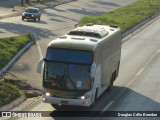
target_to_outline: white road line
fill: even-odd
[[[158,53],[156,54],[160,53],[160,49],[158,50],[157,51],[156,53]]]
[[[116,99],[115,97],[114,101],[112,101],[103,109],[101,113],[103,114],[108,108],[109,110],[109,108],[114,102],[115,100],[116,101],[118,97],[123,93],[125,89],[123,89],[120,93],[120,95],[119,93],[117,97],[116,95]],[[135,77],[139,76],[144,70],[144,68],[141,68],[138,73],[137,73]],[[153,54],[150,59],[149,61],[151,61],[155,55],[156,54]],[[129,82],[126,86],[130,86],[130,83],[131,85],[133,81]],[[160,49],[156,52],[159,53],[160,53]],[[147,64],[148,64],[148,63],[147,62]],[[145,66],[146,66],[146,65],[145,64]]]
[[[111,101],[102,111],[101,113],[105,112],[114,102],[115,101]]]
[[[119,95],[114,99],[114,101],[112,101],[108,104],[107,105],[102,111],[101,113],[103,114],[108,108],[109,110],[109,108],[114,102],[115,100],[116,101],[119,96],[124,92],[124,88]],[[131,41],[133,39],[143,32],[151,27],[151,25],[152,25],[158,22],[158,20],[155,21],[151,24],[145,28],[137,34],[130,39]],[[136,77],[140,75],[144,70],[144,68],[139,69],[141,70],[136,74]],[[149,61],[151,61],[155,55],[155,54],[153,54],[150,59]],[[157,52],[157,54],[160,53],[160,49],[158,50],[157,50],[156,54]],[[127,86],[128,86],[134,81],[132,81],[128,83]],[[147,64],[149,63],[148,61]],[[124,43],[123,45],[125,45]],[[145,64],[145,66],[146,66],[146,65]]]
[[[143,68],[135,75],[138,76],[143,72],[144,68]]]
[[[143,31],[144,33],[146,29],[147,30],[155,24],[159,22],[159,19],[156,20],[152,22],[152,21],[147,22],[150,24],[144,28],[141,27],[139,27],[143,29],[142,30],[132,37],[131,38],[130,40],[135,39],[138,35],[143,33]],[[149,22],[150,22],[152,23],[149,23]]]
[[[35,40],[37,45],[40,57],[41,58],[43,58],[43,55],[38,41],[37,40],[36,34],[34,33],[33,32],[34,38]]]

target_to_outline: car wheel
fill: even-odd
[[[24,21],[24,17],[22,17],[22,21]]]
[[[40,22],[40,17],[38,19]]]
[[[34,18],[34,22],[36,22],[36,18]]]

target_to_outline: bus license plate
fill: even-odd
[[[64,105],[68,105],[70,103],[67,101],[61,101],[61,104]]]

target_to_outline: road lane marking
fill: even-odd
[[[108,108],[109,110],[109,108],[114,102],[115,101],[111,101],[108,105],[107,103],[107,106],[103,109],[101,113],[103,114]],[[139,69],[141,70],[136,74],[136,77],[140,75],[144,70],[144,68]],[[114,100],[118,100],[117,99],[125,90],[124,88]],[[128,83],[127,86],[128,86],[134,81],[132,81]]]
[[[135,75],[138,76],[144,71],[144,68],[143,68]]]
[[[111,101],[102,111],[101,113],[105,112],[114,102],[115,101]]]
[[[41,58],[43,58],[43,56],[38,40],[37,42],[37,37],[35,33],[33,33],[35,41],[37,45],[40,57]]]
[[[160,49],[155,53],[153,54],[144,66],[144,68],[141,68],[134,78],[133,79],[133,80],[132,80],[126,84],[126,86],[124,87],[127,87],[123,89],[121,91],[116,97],[117,98],[113,98],[115,99],[108,104],[107,105],[102,111],[101,113],[103,114],[103,113],[109,109],[114,102],[117,102],[117,99],[127,90],[125,89],[130,87],[129,86],[134,82],[134,81],[145,69],[144,69],[152,60],[156,54],[156,53],[160,53]],[[141,31],[132,37],[131,36],[130,40],[134,39],[139,35],[146,31],[147,30],[151,27],[151,25],[155,24],[159,21],[157,20],[155,21],[151,24],[146,27]],[[122,45],[125,45],[129,42],[127,42]]]
[[[156,54],[160,53],[160,49],[158,50],[157,51],[156,53],[158,53]]]
[[[144,71],[146,66],[152,61],[156,54],[156,53],[160,53],[160,49],[158,50],[157,51],[157,52],[153,54],[144,66],[144,67],[139,70],[139,72],[137,72],[136,76],[132,79],[134,80],[132,80],[126,84],[126,87],[129,87],[133,82],[136,78],[137,77]],[[110,109],[108,108],[115,102],[113,101],[117,102],[116,101],[120,96],[121,95],[125,92],[126,88],[122,90],[115,98],[115,99],[108,104],[107,105],[102,111],[101,114],[102,114],[106,111],[108,110],[106,109]]]
[[[138,29],[141,29],[142,28],[142,30],[136,34],[133,37],[132,36],[130,40],[135,39],[138,35],[142,34],[144,32],[154,26],[152,26],[159,22],[159,19],[156,19],[155,21],[153,21],[152,20],[144,24],[143,26],[138,28]],[[148,24],[146,27],[144,25]],[[135,32],[135,31],[133,33]],[[143,27],[144,27],[144,28]],[[132,33],[131,34],[132,34]]]

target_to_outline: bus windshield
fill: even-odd
[[[73,50],[67,49],[58,49],[48,48],[47,50],[46,59],[52,61],[64,62],[73,63],[89,64],[92,64],[92,52],[88,51]]]
[[[52,86],[52,88],[56,89],[75,90],[90,90],[92,82],[90,76],[90,68],[92,61],[92,53],[90,52],[79,51],[60,49],[51,49],[47,51],[46,58],[44,74],[44,83],[45,81]],[[63,52],[64,50],[64,54]]]

